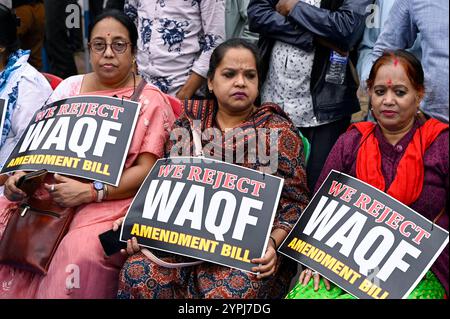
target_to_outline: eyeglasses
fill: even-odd
[[[98,54],[103,54],[106,50],[107,46],[110,46],[112,51],[117,54],[123,54],[127,49],[128,44],[132,44],[129,42],[119,41],[115,41],[110,44],[105,43],[107,42],[101,41],[96,41],[92,42],[89,42],[88,45],[91,50]]]

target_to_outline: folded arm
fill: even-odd
[[[366,17],[368,14],[366,10],[372,2],[372,0],[344,0],[342,6],[335,11],[324,9],[299,1],[297,3],[288,14],[288,19],[299,28],[307,30],[319,38],[322,38],[344,51],[349,51],[354,47],[364,31]],[[291,0],[281,0],[280,2],[287,1]]]
[[[310,51],[313,49],[313,35],[305,29],[299,28],[284,16],[277,12],[275,8],[278,1],[276,0],[251,0],[248,7],[248,11],[249,27],[250,31],[255,32],[260,34],[260,36],[284,42],[296,46],[305,50]]]

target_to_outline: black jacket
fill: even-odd
[[[361,38],[363,33],[367,14],[366,9],[374,0],[322,0],[320,9],[300,1],[292,10],[287,18],[277,13],[275,9],[278,0],[251,0],[248,7],[249,26],[251,31],[259,33],[260,37],[259,45],[262,57],[263,73],[261,81],[264,81],[269,65],[273,44],[277,41],[282,41],[298,47],[306,51],[316,49],[311,77],[310,88],[313,102],[314,112],[318,120],[340,119],[359,111],[359,103],[356,93],[359,85],[357,75],[352,63],[348,63],[344,84],[340,85],[325,82],[325,75],[328,64],[332,46],[342,51],[351,52]],[[325,46],[317,43],[318,37],[327,41],[331,45]]]

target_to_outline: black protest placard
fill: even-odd
[[[7,160],[3,166],[2,173],[11,172],[19,170],[37,170],[45,168],[50,172],[65,174],[100,181],[117,186],[122,172],[139,113],[140,104],[135,102],[116,98],[99,96],[80,96],[60,100],[45,106],[34,115],[27,128]]]
[[[6,106],[6,101],[4,99],[0,99],[0,133],[4,132],[3,131],[3,127],[6,113],[7,104]]]
[[[121,240],[124,241],[134,236],[140,245],[199,259],[247,271],[257,265],[250,263],[252,259],[264,256],[283,185],[283,179],[239,166],[211,159],[182,157],[158,160],[135,197],[127,213],[121,233]]]
[[[419,282],[448,243],[448,232],[428,220],[405,205],[381,191],[359,180],[333,170],[319,189],[295,226],[279,248],[280,252],[316,271],[357,298],[371,299],[395,299],[406,298]]]

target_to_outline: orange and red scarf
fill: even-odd
[[[382,171],[381,164],[381,154],[378,141],[373,133],[376,124],[368,122],[362,122],[351,125],[349,129],[356,128],[362,135],[361,139],[362,143],[359,148],[356,163],[356,177],[385,192],[405,204],[409,205],[415,202],[421,194],[423,186],[424,174],[423,154],[442,131],[448,130],[449,126],[435,119],[429,119],[420,127],[416,131],[414,135],[398,165],[395,177],[390,187],[386,190],[385,180]]]

